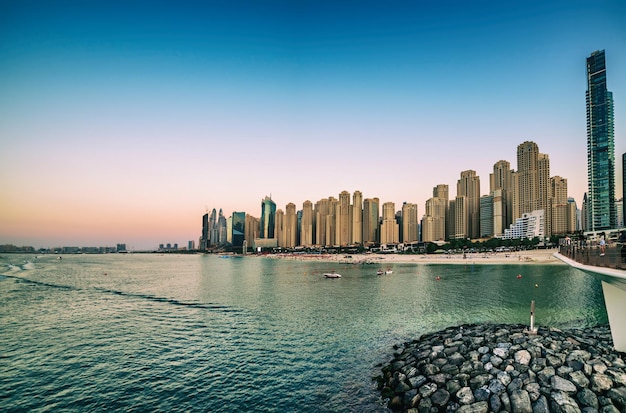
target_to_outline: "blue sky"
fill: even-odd
[[[183,243],[199,236],[201,217],[207,207],[260,215],[260,199],[270,194],[279,206],[338,195],[343,190],[361,190],[365,196],[395,202],[398,209],[403,201],[418,203],[420,216],[435,184],[449,184],[453,196],[461,170],[474,169],[480,177],[482,194],[489,192],[489,173],[497,160],[506,159],[516,168],[516,146],[529,139],[551,158],[551,174],[568,178],[569,192],[580,203],[586,187],[585,59],[593,50],[606,49],[609,89],[614,92],[617,192],[621,196],[621,154],[626,152],[624,125],[626,86],[626,4],[622,1],[429,2],[309,1],[152,2],[84,1],[0,1],[0,183],[6,194],[0,202],[0,241],[40,246],[63,245],[100,245],[121,242],[147,249],[165,241]]]

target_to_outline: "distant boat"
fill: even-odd
[[[388,268],[385,272],[385,274],[392,274],[393,272],[394,271]]]
[[[384,271],[380,269],[377,271],[377,275],[390,274],[394,273],[393,272],[393,270],[389,269],[388,269]]]
[[[334,270],[329,273],[323,273],[324,277],[329,278],[341,278],[341,275],[337,273]]]

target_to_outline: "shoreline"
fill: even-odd
[[[558,249],[547,249],[545,250],[533,250],[513,252],[467,253],[464,259],[463,254],[381,254],[370,253],[349,255],[345,254],[272,254],[262,255],[262,257],[285,260],[326,262],[344,264],[384,265],[403,264],[427,264],[484,265],[504,265],[508,264],[515,265],[521,264],[561,265],[568,265],[553,256]]]

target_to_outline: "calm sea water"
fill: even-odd
[[[379,364],[389,359],[396,344],[451,325],[482,322],[503,323],[528,323],[530,300],[536,300],[537,325],[565,327],[608,323],[599,279],[563,265],[394,265],[392,275],[376,276],[377,266],[288,261],[254,257],[224,259],[216,256],[131,254],[125,255],[65,255],[61,261],[54,256],[4,255],[0,259],[0,411],[165,411],[232,412],[236,411],[281,412],[385,411],[371,378],[380,373]],[[342,279],[326,279],[321,275],[333,268],[343,275]]]

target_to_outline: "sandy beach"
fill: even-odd
[[[460,254],[421,254],[417,255],[401,254],[355,254],[351,255],[335,254],[270,254],[265,256],[269,258],[299,260],[361,264],[367,263],[388,265],[395,263],[438,264],[460,264],[464,265],[471,264],[516,264],[567,265],[560,260],[554,257],[555,249],[536,250],[513,252],[476,253]]]

